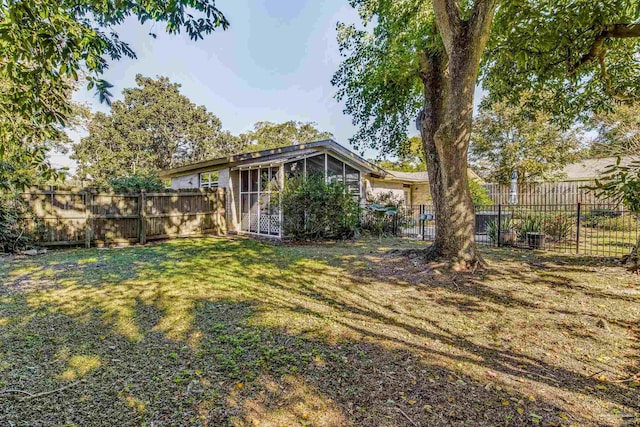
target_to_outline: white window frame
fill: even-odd
[[[218,188],[219,186],[219,171],[209,171],[207,172],[203,172],[199,174],[199,188]],[[211,180],[213,174],[217,175],[216,176],[216,180],[214,181]],[[208,177],[205,181],[203,178],[203,176],[208,176]]]

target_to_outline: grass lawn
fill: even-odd
[[[301,246],[274,245],[241,238],[210,238],[174,241],[142,247],[59,251],[32,258],[0,258],[0,426],[106,425],[313,426],[407,426],[640,425],[640,278],[614,265],[575,256],[539,255],[520,250],[485,250],[490,267],[482,273],[460,274],[440,271],[436,265],[427,268],[416,260],[387,255],[387,249],[421,243],[393,240]]]

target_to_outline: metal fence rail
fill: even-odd
[[[500,204],[475,207],[475,242],[483,246],[505,246],[598,256],[621,256],[629,252],[636,243],[639,235],[639,216],[613,204],[590,204],[577,203],[567,204],[504,205]],[[400,206],[395,215],[365,210],[362,220],[363,229],[375,233],[431,241],[435,238],[434,205]]]

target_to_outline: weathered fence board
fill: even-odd
[[[59,190],[33,189],[21,195],[33,212],[33,218],[26,218],[28,229],[42,245],[104,245],[124,243],[143,243],[147,241],[177,237],[226,233],[225,206],[225,189],[190,190],[186,192],[146,193],[130,193],[124,194],[97,192],[87,189],[73,191]]]
[[[589,204],[610,204],[614,202],[610,199],[605,197],[599,197],[592,191],[585,187],[593,185],[593,182],[546,182],[548,183],[528,184],[518,184],[518,205],[559,205],[580,203]],[[495,204],[509,204],[510,185],[507,185],[494,183],[484,184],[489,196]]]

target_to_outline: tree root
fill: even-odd
[[[25,401],[45,396],[49,395],[68,389],[86,381],[84,380],[80,380],[75,382],[59,388],[52,390],[33,394],[29,392],[22,390],[14,389],[10,389],[0,390],[0,394],[7,394],[14,393],[25,394],[26,396],[22,398],[19,398],[19,401]]]
[[[463,256],[445,257],[437,246],[432,245],[423,249],[393,249],[388,251],[387,254],[390,255],[422,260],[426,263],[431,262],[444,262],[451,269],[455,271],[470,271],[474,274],[477,269],[481,270],[487,267],[487,264],[481,255],[474,250],[469,254]]]

